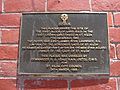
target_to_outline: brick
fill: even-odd
[[[108,18],[108,26],[113,26],[113,16],[111,12],[110,11],[107,15],[109,16],[107,16]]]
[[[120,28],[110,28],[109,32],[110,42],[120,42]]]
[[[115,62],[111,61],[110,66],[110,76],[120,76],[120,71],[119,67],[120,65],[120,61],[113,61]]]
[[[4,5],[5,9],[5,12],[34,12],[41,11],[45,11],[45,0],[5,0],[5,7]]]
[[[65,80],[25,80],[24,84],[25,86],[25,90],[67,90],[67,81]]]
[[[14,79],[0,79],[0,90],[16,90],[16,80]]]
[[[120,44],[118,44],[117,47],[117,58],[120,59]]]
[[[18,47],[16,46],[0,46],[0,59],[17,59],[18,49]]]
[[[18,43],[19,35],[19,30],[3,30],[1,31],[2,33],[1,42],[4,43]]]
[[[17,69],[16,71],[17,63],[13,62],[0,62],[0,76],[16,76],[16,73]]]
[[[71,86],[72,86],[72,90],[116,90],[116,79],[112,79],[114,78],[108,80],[106,79],[95,79],[91,80],[93,79],[89,80],[76,80],[72,81]]]
[[[90,10],[89,1],[90,0],[48,0],[48,11],[59,11],[64,10],[62,11],[69,10]]]
[[[20,25],[20,14],[0,14],[0,27],[19,27]]]
[[[116,48],[114,44],[110,44],[110,57],[111,59],[115,58],[115,54]]]
[[[120,13],[116,14],[114,14],[114,22],[115,26],[120,26]]]
[[[93,11],[120,11],[120,2],[119,4],[120,1],[118,0],[92,0],[92,7]]]

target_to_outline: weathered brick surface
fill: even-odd
[[[120,26],[120,13],[116,13],[118,14],[114,14],[114,22],[115,26]]]
[[[120,28],[110,28],[109,33],[110,42],[120,42]]]
[[[45,0],[5,0],[5,7],[4,5],[5,9],[5,12],[31,12],[29,11],[33,12],[44,11],[45,9]]]
[[[120,44],[118,44],[117,47],[117,58],[120,59]]]
[[[0,62],[0,76],[16,76],[16,73],[17,69],[16,68],[17,66],[15,62]]]
[[[26,83],[24,84],[25,86],[25,90],[67,90],[67,81],[65,80],[27,80],[23,83]]]
[[[19,27],[20,25],[20,14],[0,14],[0,27]]]
[[[17,59],[18,49],[18,47],[16,46],[0,46],[0,57],[1,61],[3,59]]]
[[[0,79],[0,90],[16,90],[16,80],[14,79]]]
[[[2,33],[0,34],[2,35],[1,39],[1,43],[18,43],[19,34],[19,30],[17,29],[9,29],[7,30],[1,30]]]
[[[72,84],[72,90],[116,90],[116,79],[112,79],[106,80],[108,79],[104,79],[96,80],[98,79],[94,80],[96,79],[92,80],[78,80],[72,81],[71,86]]]
[[[81,11],[86,10],[90,10],[89,0],[48,0],[48,11],[60,11],[64,10],[62,11],[69,10],[69,11],[72,10],[83,10]]]
[[[116,61],[112,62],[111,60],[110,67],[110,76],[120,76],[120,68],[119,70],[120,65],[120,61]]]
[[[92,7],[93,11],[120,11],[120,1],[118,0],[92,0]]]

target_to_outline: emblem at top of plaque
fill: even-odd
[[[71,25],[69,21],[69,23],[67,22],[69,17],[67,14],[61,14],[61,17],[60,17],[62,21],[62,22],[59,23],[59,26],[64,27],[72,26]]]

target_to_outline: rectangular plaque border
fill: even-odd
[[[108,73],[73,73],[75,72],[69,73],[26,73],[20,72],[20,64],[19,66],[20,62],[20,55],[19,57],[20,54],[21,40],[22,24],[23,15],[30,15],[45,14],[65,14],[63,13],[70,14],[106,14],[107,15],[106,19],[107,18],[107,33],[108,31],[109,27],[108,26],[108,13],[106,12],[37,12],[39,13],[35,12],[33,12],[29,13],[26,12],[22,13],[22,15],[20,20],[20,24],[19,39],[18,54],[19,52],[18,56],[17,67],[17,74],[20,75],[34,75],[32,76],[37,75],[43,77],[52,77],[50,76],[57,77],[62,76],[62,77],[66,76],[64,77],[69,76],[67,77],[72,76],[90,76],[88,75],[92,76],[90,75],[95,76],[102,76],[100,75],[106,76],[107,74],[107,77],[110,73],[110,55],[107,61],[108,65],[107,63],[108,67]],[[108,54],[109,52],[109,47],[110,49],[109,45],[110,41],[109,42],[109,37],[108,32],[107,35],[108,37],[107,38],[108,42],[107,40],[108,48]]]

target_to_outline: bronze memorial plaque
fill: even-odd
[[[108,37],[107,18],[107,14],[105,13],[30,13],[26,13],[22,15],[21,26],[20,37],[19,52],[18,73],[21,74],[28,74],[54,76],[63,75],[61,76],[68,75],[109,75],[109,56]]]

